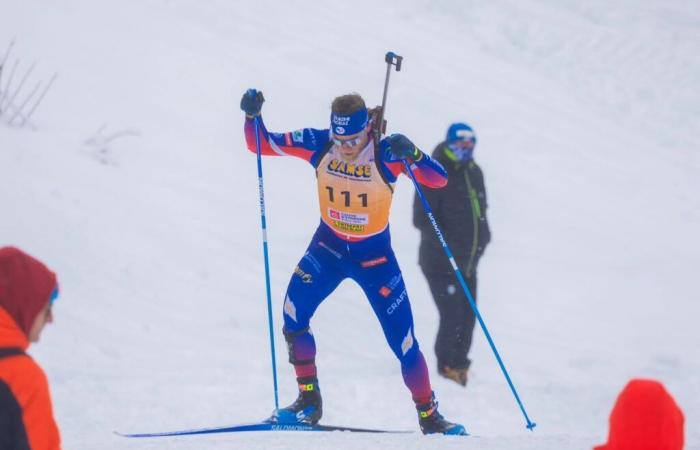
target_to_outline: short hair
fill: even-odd
[[[343,95],[335,98],[330,106],[333,113],[341,115],[350,115],[362,109],[366,109],[366,104],[360,95],[356,93],[350,93],[352,94]]]

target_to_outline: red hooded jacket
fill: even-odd
[[[0,448],[30,450],[60,450],[60,438],[53,414],[47,379],[43,371],[30,356],[23,353],[29,345],[28,335],[34,321],[49,301],[52,292],[57,286],[56,276],[39,261],[13,247],[0,248]]]
[[[655,380],[639,379],[632,379],[619,395],[610,417],[610,427],[608,441],[605,445],[595,447],[594,450],[682,450],[684,445],[684,415],[674,400],[661,383]]]

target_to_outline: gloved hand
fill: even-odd
[[[246,113],[246,116],[251,118],[260,115],[260,113],[264,99],[262,92],[255,89],[248,89],[243,95],[240,104],[241,109]]]
[[[411,159],[416,160],[420,159],[422,152],[405,136],[401,134],[392,134],[387,138],[389,145],[389,151],[394,160],[398,160]]]

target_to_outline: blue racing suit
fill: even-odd
[[[290,361],[295,367],[297,377],[316,376],[315,343],[309,322],[318,307],[345,278],[356,281],[367,297],[380,323],[389,346],[400,362],[404,381],[417,403],[429,402],[432,393],[427,367],[415,335],[409,298],[391,243],[388,219],[394,185],[399,175],[406,172],[403,162],[392,158],[386,140],[380,141],[377,149],[371,140],[354,161],[345,162],[333,144],[329,130],[308,128],[286,133],[268,133],[260,119],[260,147],[263,155],[295,156],[306,160],[316,169],[321,217],[321,222],[291,278],[283,305],[284,333],[289,347]],[[444,167],[421,152],[418,159],[409,161],[416,178],[422,184],[435,188],[445,186],[447,179]],[[256,143],[253,119],[247,118],[245,132],[248,148],[255,153]]]

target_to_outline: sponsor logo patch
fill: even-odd
[[[308,431],[309,424],[271,424],[271,429],[277,431]]]
[[[329,208],[327,209],[327,215],[330,219],[331,224],[335,229],[355,233],[360,233],[364,232],[365,228],[369,221],[369,217],[368,214],[364,214],[350,213]]]
[[[402,280],[402,276],[403,275],[399,274],[391,278],[391,279],[387,285],[391,290],[394,290],[399,284]]]
[[[333,114],[332,119],[332,123],[335,125],[339,125],[346,126],[350,123],[351,117],[352,116],[342,116]]]
[[[296,308],[292,301],[291,300],[288,295],[287,295],[285,299],[284,307],[283,308],[285,313],[289,317],[296,322],[297,321],[296,314]]]
[[[392,315],[407,298],[407,291],[404,289],[398,297],[389,306],[386,311],[388,315]]]
[[[287,146],[291,146],[292,144],[292,137],[290,133],[285,133],[285,143]]]
[[[383,286],[379,291],[380,295],[381,295],[386,298],[387,297],[391,294],[392,290],[385,286]]]
[[[361,262],[361,267],[363,268],[367,268],[372,267],[386,263],[388,260],[386,256],[382,256],[371,260]]]
[[[367,164],[357,164],[347,163],[333,158],[328,164],[327,169],[331,172],[339,173],[345,175],[358,178],[370,178],[372,174],[371,169],[371,165]]]
[[[303,130],[297,130],[292,133],[292,140],[297,143],[303,143]]]
[[[339,230],[356,233],[362,233],[365,229],[365,225],[357,225],[349,224],[335,220],[333,220],[332,225]]]
[[[352,213],[336,210],[329,208],[328,211],[328,216],[333,219],[344,222],[347,224],[358,225],[367,225],[369,220],[368,214],[364,214]]]
[[[314,390],[314,385],[313,383],[310,383],[306,384],[299,384],[299,390],[302,391],[309,392]]]
[[[296,266],[294,270],[295,275],[299,276],[304,283],[312,283],[313,281],[312,275],[303,271],[299,266]]]
[[[341,135],[345,134],[345,128],[340,126],[336,126],[335,129],[335,133],[339,135]]]
[[[404,355],[413,347],[414,341],[412,335],[412,330],[410,327],[407,334],[404,338],[401,345],[402,354]]]

